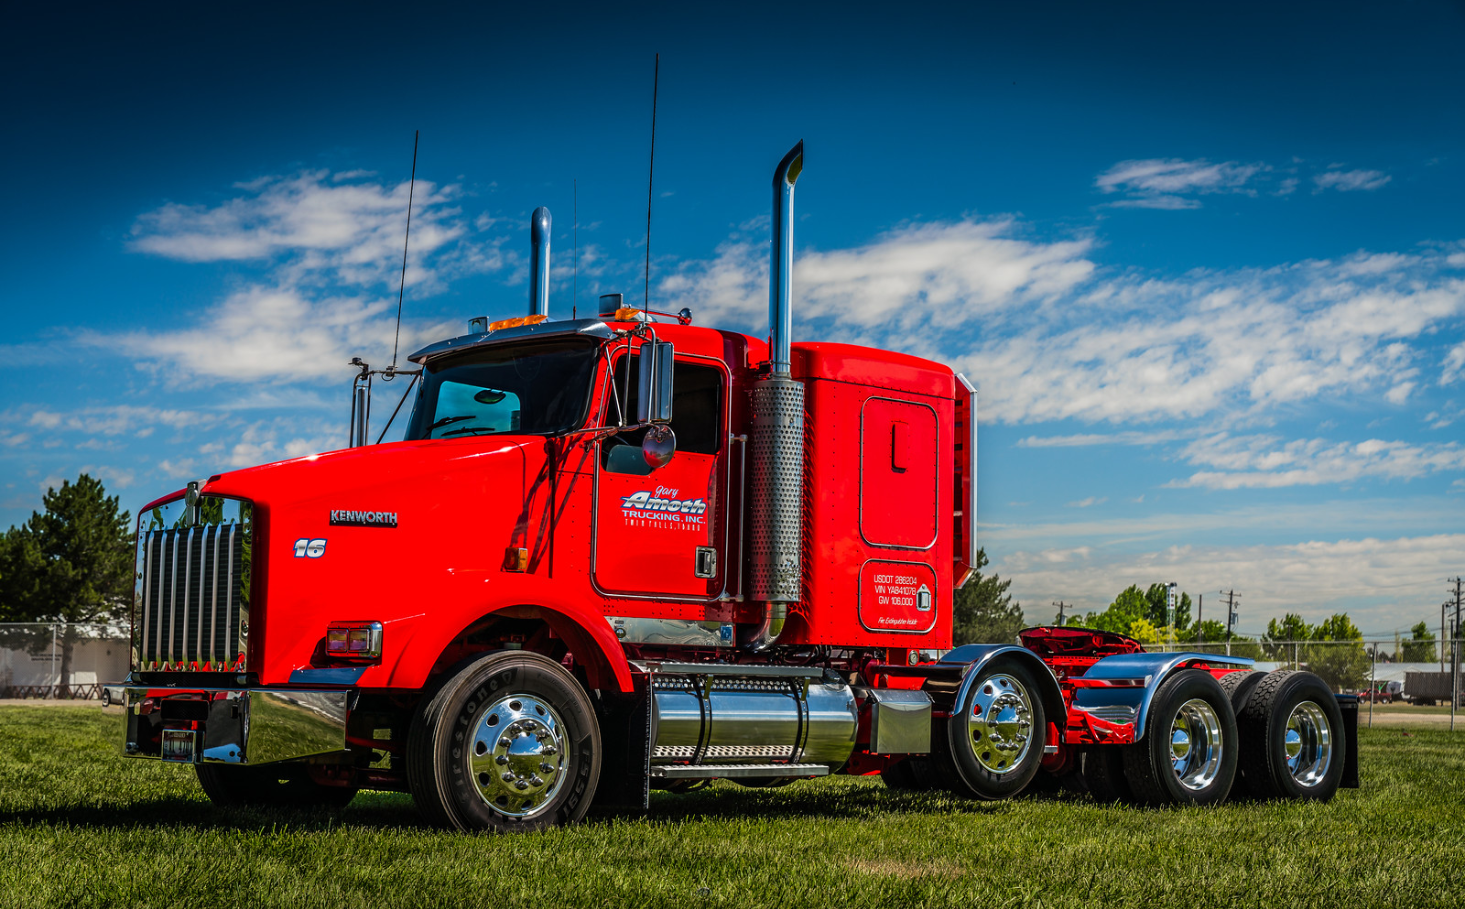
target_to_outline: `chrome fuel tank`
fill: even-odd
[[[767,666],[710,666],[694,664],[661,664],[652,670],[653,720],[651,764],[656,765],[761,763],[824,764],[833,769],[845,763],[854,748],[858,718],[853,692],[837,674],[825,679],[822,670]]]

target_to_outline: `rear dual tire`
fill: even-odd
[[[1277,670],[1258,677],[1237,717],[1242,741],[1241,773],[1246,793],[1254,798],[1328,801],[1337,793],[1344,771],[1347,745],[1340,708],[1332,691],[1320,677],[1308,672]]]
[[[1123,772],[1135,803],[1155,807],[1164,805],[1205,806],[1221,803],[1229,795],[1236,772],[1240,742],[1230,698],[1212,675],[1204,670],[1183,670],[1164,680],[1157,689],[1149,710],[1144,739],[1123,749]]]

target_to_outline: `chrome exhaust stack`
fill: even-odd
[[[549,275],[549,266],[552,218],[548,207],[540,206],[534,210],[531,219],[530,297],[528,316],[541,315],[548,318]]]
[[[788,605],[801,599],[804,472],[804,387],[791,376],[791,333],[793,190],[804,164],[802,140],[780,161],[773,178],[773,211],[770,280],[770,321],[769,374],[751,389],[753,420],[750,442],[752,459],[748,497],[750,532],[750,599],[768,603],[767,614],[740,642],[744,648],[757,652],[775,644],[783,628]]]

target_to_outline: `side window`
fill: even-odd
[[[716,454],[721,450],[723,438],[722,420],[724,377],[719,369],[677,361],[674,368],[673,418],[670,425],[675,434],[678,452]],[[651,472],[640,452],[644,429],[614,436],[602,445],[603,468],[610,472],[647,475]],[[629,401],[624,403],[628,414],[635,414],[639,392],[632,381]],[[615,402],[607,400],[603,417],[607,424],[614,422],[616,414]],[[616,359],[614,375],[623,381],[626,367],[624,357]],[[636,359],[633,354],[630,365],[631,375],[635,375]]]

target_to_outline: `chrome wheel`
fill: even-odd
[[[1181,785],[1192,791],[1204,790],[1214,782],[1220,770],[1224,746],[1221,721],[1215,709],[1205,700],[1194,698],[1181,705],[1171,725],[1169,754],[1172,769]]]
[[[1293,779],[1301,786],[1310,787],[1318,785],[1326,776],[1331,762],[1333,746],[1331,727],[1327,715],[1317,703],[1309,700],[1300,702],[1293,710],[1287,721],[1284,744],[1287,767]]]
[[[488,705],[475,721],[472,749],[467,757],[470,772],[483,799],[493,811],[506,817],[531,818],[549,804],[565,779],[567,755],[560,718],[548,703],[529,695],[511,694]]]
[[[1030,693],[1015,677],[1003,674],[995,674],[983,681],[974,693],[967,718],[968,742],[979,764],[988,772],[998,775],[1009,773],[1018,767],[1031,746],[1033,723],[1032,701]]]

